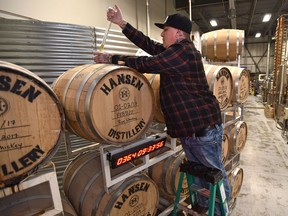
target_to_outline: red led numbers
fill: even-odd
[[[164,147],[165,143],[165,140],[163,140],[156,143],[152,144],[148,146],[142,148],[136,151],[125,155],[118,158],[114,158],[116,159],[116,166],[119,166],[132,160],[148,154],[154,151],[163,147]]]

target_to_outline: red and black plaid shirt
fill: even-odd
[[[138,57],[131,57],[114,55],[111,62],[116,62],[119,60],[123,60],[126,66],[133,68],[142,73],[147,73],[160,74],[160,92],[161,108],[164,115],[167,128],[167,133],[172,137],[185,137],[190,136],[201,129],[211,125],[222,123],[221,113],[217,99],[209,89],[200,53],[195,47],[192,41],[187,40],[183,40],[170,46],[166,50],[163,45],[154,41],[127,23],[126,27],[123,30],[123,34],[137,46],[153,56],[151,57],[144,56]]]

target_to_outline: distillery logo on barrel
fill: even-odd
[[[220,104],[220,107],[225,107],[230,101],[230,93],[231,93],[229,88],[228,83],[232,82],[232,80],[231,73],[225,69],[221,69],[217,75],[216,76],[216,80],[221,84],[218,86],[217,93],[217,98]]]
[[[154,209],[155,203],[153,203],[154,199],[153,195],[154,189],[150,182],[144,181],[139,181],[123,191],[123,193],[119,196],[114,205],[114,209],[112,211],[116,213],[116,212],[125,214],[126,215],[152,215]],[[149,202],[149,197],[151,198],[151,202]]]
[[[137,117],[133,117],[137,112],[136,110],[138,105],[136,100],[130,102],[128,101],[130,96],[130,90],[126,87],[124,87],[119,90],[119,94],[118,94],[120,101],[124,102],[115,105],[113,110],[115,117],[114,119],[118,119],[116,127],[122,125],[135,121],[139,121]],[[110,78],[105,84],[104,82],[103,86],[99,88],[108,96],[112,90],[118,86],[124,85],[130,85],[134,87],[140,92],[144,83],[135,76],[131,76],[130,74],[121,74],[114,78]],[[118,131],[112,128],[109,130],[108,136],[118,140],[121,139],[128,139],[138,134],[145,125],[145,122],[142,118],[137,125],[131,130],[127,131]]]
[[[5,99],[0,97],[0,116],[5,114],[7,111],[9,107],[7,100],[5,100]]]
[[[221,77],[220,82],[221,85],[219,85],[218,90],[218,96],[217,98],[219,102],[221,107],[225,107],[228,102],[229,102],[229,98],[227,94],[227,91],[228,87],[226,83],[226,81],[224,77]]]
[[[128,89],[124,87],[125,88],[120,89],[119,94],[119,98],[123,101],[127,101],[128,100],[130,96],[130,92],[129,89]]]
[[[134,194],[138,192],[138,191],[142,193],[143,192],[147,193],[148,190],[150,186],[150,184],[146,182],[140,182],[138,183],[133,185],[126,190],[128,191],[124,191],[118,199],[115,204],[114,207],[115,208],[121,209],[123,205],[124,205],[126,201],[130,204],[129,205],[133,207],[138,204],[139,200],[139,196],[135,196]],[[132,200],[130,199],[133,198]]]
[[[81,137],[94,142],[112,144],[121,144],[130,142],[141,136],[153,116],[153,94],[152,89],[148,82],[143,75],[127,67],[108,64],[86,64],[70,69],[62,75],[54,82],[53,89],[62,103],[64,110],[69,110],[66,114],[66,120],[69,130]]]
[[[113,123],[107,131],[107,136],[114,140],[127,140],[131,139],[136,136],[143,131],[147,124],[146,120],[141,117],[141,106],[140,101],[142,92],[141,92],[145,85],[143,81],[140,77],[135,76],[130,73],[123,73],[115,75],[110,78],[105,80],[105,82],[101,84],[100,89],[106,97],[115,97],[116,94],[118,97],[113,104],[110,104],[110,111],[112,114],[110,118]]]
[[[236,142],[237,146],[237,151],[241,152],[239,151],[243,150],[244,147],[246,142],[247,136],[247,127],[246,123],[243,122],[240,126],[238,130],[237,128],[238,133]]]
[[[247,70],[243,70],[241,73],[239,80],[239,86],[240,92],[238,93],[239,95],[240,100],[244,101],[248,96],[249,94],[249,72]]]
[[[59,138],[61,130],[61,119],[58,107],[50,94],[46,90],[46,85],[40,78],[23,68],[15,67],[11,64],[12,71],[8,66],[0,69],[0,91],[1,95],[0,100],[0,187],[14,185],[31,173],[43,162],[48,153],[52,153],[51,148],[55,145]],[[45,89],[41,87],[41,84],[45,85]],[[23,69],[23,71],[18,70]]]

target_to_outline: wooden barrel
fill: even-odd
[[[106,192],[104,186],[102,170],[99,153],[93,152],[89,152],[78,157],[69,164],[64,174],[63,181],[63,188],[66,195],[74,207],[78,215],[86,216],[91,215],[97,216],[110,215],[112,216],[117,215],[155,215],[159,200],[159,194],[157,186],[149,177],[143,174],[137,174],[129,177],[121,182],[114,185],[109,188],[109,192]],[[126,170],[131,168],[131,164],[126,164],[111,171],[113,176],[122,173]]]
[[[229,139],[228,135],[224,133],[222,139],[222,163],[224,164],[229,156]]]
[[[53,208],[53,202],[50,189],[49,184],[42,184],[35,186],[25,190],[18,192],[6,197],[0,199],[0,216],[22,215],[40,215],[44,213],[47,209],[49,209]]]
[[[228,121],[233,121],[238,118],[242,118],[240,117],[243,116],[243,109],[239,107],[231,111],[228,110],[223,113],[224,115],[225,123],[230,122]]]
[[[235,123],[232,128],[229,135],[229,150],[231,154],[233,154],[240,153],[243,149],[245,146],[247,138],[247,134],[248,130],[247,125],[245,121],[239,121]]]
[[[61,200],[63,208],[63,214],[59,215],[60,216],[78,216],[74,208],[68,199],[65,195],[66,194],[61,193],[60,196],[61,194]]]
[[[202,51],[202,55],[206,57],[208,59],[214,61],[220,61],[224,62],[229,61],[233,61],[237,60],[237,56],[242,54],[242,48],[244,45],[244,32],[243,30],[233,29],[220,29],[222,30],[217,30],[206,33],[201,36]]]
[[[186,158],[185,154],[183,150],[181,150],[176,154],[166,159],[161,161],[150,167],[149,168],[149,174],[151,178],[155,181],[159,189],[160,195],[162,197],[166,199],[171,199],[172,201],[175,197],[178,186],[178,182],[180,177],[180,165]],[[181,196],[186,196],[189,192],[186,176],[184,176],[183,184],[182,187]],[[165,149],[161,150],[164,151]]]
[[[69,70],[63,74],[53,83],[52,87],[58,96],[65,110],[67,124],[69,129],[77,135],[91,141],[104,143],[125,144],[129,143],[143,136],[153,118],[153,105],[154,97],[152,89],[148,81],[145,76],[128,67],[106,64],[88,64],[76,67]]]
[[[228,176],[228,180],[230,184],[231,190],[231,198],[233,199],[237,197],[238,196],[242,186],[243,182],[244,172],[243,174],[243,169],[239,167],[235,167]]]
[[[220,109],[223,110],[227,108],[230,103],[232,99],[233,93],[232,94],[233,86],[233,81],[232,76],[228,68],[216,65],[214,65],[204,64],[205,73],[206,75],[209,86],[209,88],[213,93],[217,99],[219,103]]]
[[[250,73],[248,69],[232,66],[227,66],[231,73],[233,78],[233,96],[231,102],[245,103],[247,100],[249,95],[250,79]]]
[[[274,118],[275,112],[275,107],[274,109],[273,105],[267,103],[264,108],[264,114],[266,118]]]
[[[18,185],[13,187],[8,187],[0,193],[0,216],[33,215],[43,215],[44,213],[52,215],[53,209],[56,209],[53,202],[51,187],[53,187],[55,197],[54,198],[54,202],[60,202],[60,192],[58,193],[59,197],[57,197],[56,189],[57,185],[57,181],[52,180],[49,185],[48,178],[44,176],[49,173],[53,170],[52,167],[45,167],[45,169],[39,169],[35,175],[31,175],[26,179]],[[59,205],[57,209],[59,213]],[[16,186],[17,187],[16,192],[15,190]],[[50,211],[49,214],[46,211]],[[56,173],[54,170],[55,174],[56,179]]]
[[[165,123],[165,121],[164,116],[161,108],[160,99],[160,75],[158,74],[144,74],[146,78],[147,78],[151,85],[154,93],[154,120],[160,123]]]
[[[57,97],[51,88],[39,77],[26,69],[11,63],[0,61],[0,153],[0,188],[10,186],[17,184],[26,177],[34,172],[42,166],[46,164],[56,152],[61,143],[64,133],[64,113]]]

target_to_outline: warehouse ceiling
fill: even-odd
[[[277,24],[277,18],[281,15],[288,14],[288,0],[191,0],[192,12],[192,21],[194,22],[199,26],[203,33],[219,29],[238,29],[245,30],[245,36],[251,37],[255,37],[256,33],[260,32],[262,36],[269,35],[269,30],[271,30],[271,36],[274,36]],[[184,9],[189,13],[189,4],[190,0],[175,0],[175,6],[177,10]],[[262,22],[263,16],[267,13],[271,13],[271,17],[270,21],[266,23]],[[211,19],[215,19],[219,25],[217,27],[213,27],[209,24]]]

